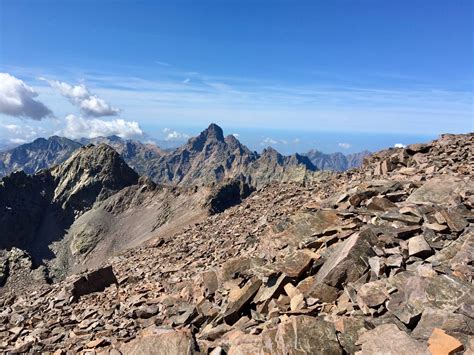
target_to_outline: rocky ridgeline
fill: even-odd
[[[472,282],[474,246],[474,205],[473,158],[474,134],[462,135],[445,135],[430,144],[383,151],[369,158],[362,169],[327,176],[308,186],[293,184],[274,184],[254,193],[239,205],[212,216],[178,234],[154,239],[147,246],[130,250],[113,258],[103,268],[70,278],[58,284],[42,286],[26,296],[4,295],[0,301],[0,350],[14,352],[80,352],[114,354],[193,354],[315,354],[319,353],[404,354],[449,354],[474,351],[474,295]]]

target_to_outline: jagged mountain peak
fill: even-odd
[[[214,123],[212,123],[208,126],[209,127],[202,132],[201,131],[201,135],[205,136],[208,139],[215,139],[219,141],[224,141],[224,136],[223,131],[221,127]]]
[[[190,138],[188,142],[184,147],[184,149],[198,152],[203,150],[207,145],[212,144],[224,144],[225,140],[222,128],[215,124],[211,123],[208,128],[203,131],[196,137]]]
[[[112,192],[137,183],[138,179],[138,175],[134,170],[130,168],[115,150],[111,147],[105,144],[94,145],[90,144],[79,148],[68,160],[52,169],[51,174],[56,178],[57,186],[55,193],[55,200],[63,202],[77,210],[81,210],[91,206],[96,200],[100,201],[110,196]]]

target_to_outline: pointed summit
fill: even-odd
[[[216,124],[212,122],[207,129],[203,131],[200,135],[206,137],[208,141],[210,139],[215,139],[219,141],[224,141],[223,129]]]
[[[190,138],[185,148],[194,151],[201,151],[206,145],[216,143],[225,143],[225,141],[222,128],[215,124],[211,123],[208,128],[203,131],[196,137]]]

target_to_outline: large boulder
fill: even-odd
[[[371,244],[375,241],[376,236],[369,228],[367,230],[354,234],[338,246],[329,257],[315,276],[315,282],[314,287],[320,283],[324,283],[336,287],[340,287],[343,283],[353,282],[361,277],[367,269],[369,258],[375,255],[371,248]]]
[[[174,355],[176,354],[189,355],[194,353],[194,345],[192,337],[189,331],[176,331],[169,329],[171,330],[165,330],[160,334],[147,336],[140,338],[134,340],[121,346],[119,350],[122,354],[147,355]]]
[[[246,334],[240,334],[237,338],[232,340],[228,355],[260,354],[286,354],[290,355],[303,354],[342,354],[343,352],[337,338],[335,329],[333,324],[324,320],[320,317],[300,316],[292,316],[282,323],[276,328],[270,329],[265,331],[257,337]]]
[[[358,340],[358,344],[361,345],[361,355],[377,355],[381,354],[388,355],[396,355],[415,354],[420,355],[424,354],[428,355],[429,353],[425,344],[412,338],[406,333],[402,331],[394,324],[384,324],[378,326],[375,328],[362,334]]]
[[[474,187],[472,182],[467,183],[462,179],[458,177],[447,175],[434,178],[428,181],[422,186],[416,190],[407,198],[407,202],[418,204],[455,204],[458,200],[460,194],[468,189],[472,190]]]
[[[77,301],[80,297],[91,293],[96,292],[104,291],[106,287],[107,287],[113,284],[117,284],[118,282],[111,266],[110,265],[105,267],[100,268],[87,273],[75,279],[70,286],[71,295],[74,301]]]

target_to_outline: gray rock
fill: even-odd
[[[368,269],[368,258],[375,255],[371,248],[371,242],[376,236],[370,229],[362,232],[354,234],[336,248],[331,254],[315,276],[315,283],[314,287],[322,282],[335,287],[339,287],[344,283],[356,281]]]
[[[163,331],[163,333],[158,335],[153,335],[147,336],[133,340],[131,342],[124,344],[120,347],[120,352],[123,354],[150,355],[168,355],[175,354],[192,355],[194,347],[192,337],[188,331],[178,331],[171,330],[167,331]]]
[[[421,187],[414,192],[407,198],[407,202],[418,204],[454,204],[458,202],[460,193],[470,188],[472,189],[472,183],[468,184],[462,179],[454,176],[444,175],[445,176],[436,177],[428,181]]]
[[[428,355],[429,353],[425,344],[412,338],[406,333],[402,331],[394,324],[383,324],[362,334],[359,338],[357,342],[361,347],[360,355],[377,355],[382,354],[387,355],[424,354]]]
[[[408,240],[408,244],[409,256],[417,256],[422,258],[426,258],[433,254],[433,252],[431,248],[427,242],[426,241],[423,235],[420,235],[413,237]]]

